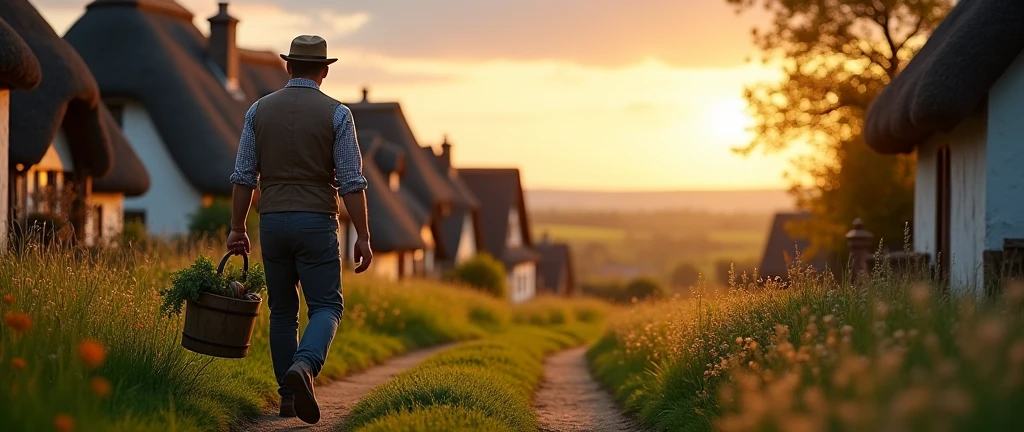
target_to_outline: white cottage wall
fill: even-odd
[[[129,102],[124,105],[122,128],[132,147],[147,170],[151,181],[151,186],[146,194],[136,197],[125,198],[124,206],[126,210],[137,211],[145,211],[146,223],[150,232],[154,234],[174,235],[187,233],[189,216],[203,204],[202,194],[193,187],[175,163],[148,113],[143,106],[135,102]]]
[[[920,146],[917,150],[916,158],[914,210],[913,231],[913,246],[915,251],[927,253],[931,256],[934,264],[936,251],[937,187],[937,176],[938,150],[940,146],[940,141],[934,139]]]
[[[986,132],[985,117],[973,116],[960,124],[949,133],[937,135],[918,148],[915,190],[914,247],[916,251],[929,253],[934,264],[937,258],[950,263],[950,281],[955,288],[970,290],[982,285],[981,259],[984,242],[984,230],[986,186]],[[947,143],[950,148],[950,257],[937,257],[937,212],[938,150]]]
[[[1001,250],[1004,238],[1024,238],[1024,164],[1024,55],[1020,55],[990,90],[988,106],[987,160],[988,164],[986,181],[985,250]]]
[[[977,117],[971,117],[956,128],[950,136],[952,141],[950,155],[950,177],[951,191],[950,214],[950,281],[955,289],[977,290],[982,284],[981,257],[984,249],[986,184],[986,131],[984,119]]]

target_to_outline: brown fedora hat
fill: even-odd
[[[293,61],[308,62],[330,64],[336,62],[337,58],[327,58],[327,43],[322,37],[314,35],[301,35],[294,38],[291,43],[289,55],[280,54],[281,58],[287,61]]]

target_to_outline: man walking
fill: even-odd
[[[234,171],[229,180],[234,184],[231,230],[227,240],[229,251],[248,254],[250,246],[245,223],[255,189],[259,187],[260,237],[267,281],[270,313],[270,340],[272,360],[281,398],[280,416],[296,416],[308,423],[319,422],[320,413],[312,383],[325,361],[343,311],[341,284],[341,263],[338,236],[339,195],[343,200],[356,232],[354,258],[359,263],[354,272],[361,273],[369,267],[372,259],[369,238],[361,158],[350,109],[318,90],[331,64],[338,59],[327,58],[326,41],[318,36],[301,35],[292,40],[289,55],[282,54],[291,78],[285,88],[259,99],[246,113]],[[299,295],[297,287],[300,282],[308,309],[309,324],[298,342]]]

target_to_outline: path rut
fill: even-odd
[[[586,431],[591,432],[634,432],[642,430],[638,423],[624,415],[610,394],[605,391],[590,375],[584,346],[560,352],[545,359],[545,370],[543,380],[535,396],[534,408],[538,418],[540,431],[550,432]]]
[[[321,410],[321,421],[313,425],[307,424],[296,418],[281,418],[275,413],[263,416],[250,423],[244,425],[237,429],[248,432],[291,431],[333,431],[345,430],[344,425],[348,419],[352,407],[364,396],[376,387],[404,371],[419,364],[431,355],[450,348],[457,344],[449,344],[415,351],[396,357],[362,372],[345,377],[316,388],[316,394]]]

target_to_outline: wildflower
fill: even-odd
[[[32,318],[26,314],[22,313],[9,312],[11,313],[6,314],[4,321],[5,325],[12,329],[15,333],[22,333],[30,329],[32,324]]]
[[[57,414],[54,419],[54,425],[55,429],[59,432],[70,432],[74,430],[75,423],[73,418],[66,414]]]
[[[918,307],[924,307],[928,301],[930,296],[930,289],[927,284],[921,283],[916,283],[910,287],[909,294],[911,302]]]
[[[3,296],[3,302],[9,305],[13,305],[15,302],[15,297],[11,294],[7,294]]]
[[[89,339],[87,339],[80,343],[78,348],[80,360],[87,368],[97,368],[104,362],[106,353],[105,347],[100,343]]]
[[[26,361],[22,358],[18,357],[14,358],[13,358],[11,362],[11,366],[15,369],[20,370],[24,369],[27,365]]]
[[[102,377],[94,377],[91,381],[91,388],[94,393],[98,396],[102,398],[107,396],[111,393],[112,387],[110,382],[106,379]]]

